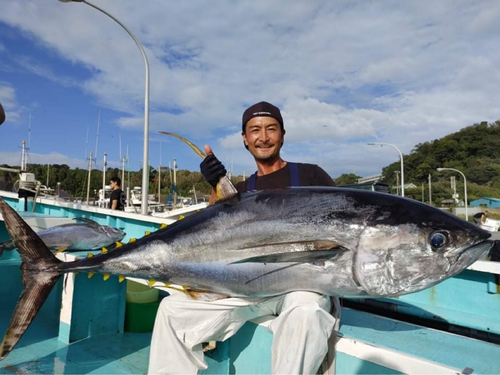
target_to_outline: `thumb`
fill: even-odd
[[[209,155],[213,155],[213,152],[210,146],[206,144],[204,146],[205,154],[206,152],[207,156]]]

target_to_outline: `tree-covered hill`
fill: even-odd
[[[462,200],[464,194],[463,179],[461,175],[455,172],[446,171],[438,172],[436,168],[453,168],[463,172],[467,179],[468,202],[484,196],[493,197],[500,197],[500,120],[493,123],[484,122],[467,127],[457,132],[436,140],[419,144],[412,151],[409,155],[404,155],[404,163],[405,183],[411,183],[418,185],[416,189],[408,190],[406,195],[419,200],[422,200],[422,189],[424,193],[424,200],[428,202],[428,192],[429,174],[431,178],[432,198],[434,203],[439,203],[441,200],[451,198],[451,192],[450,176],[455,176],[457,183],[457,192]],[[396,185],[396,174],[400,169],[400,161],[383,168],[384,179],[391,187]]]

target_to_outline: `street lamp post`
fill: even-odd
[[[143,198],[141,204],[141,212],[144,216],[148,214],[148,204],[149,170],[148,160],[149,138],[149,87],[150,77],[148,60],[144,50],[140,42],[129,29],[113,16],[107,12],[93,4],[85,0],[58,0],[63,3],[76,2],[82,2],[105,14],[121,26],[129,35],[134,41],[141,53],[145,67],[145,100],[144,123],[143,150],[143,165],[142,188],[142,194]]]
[[[399,148],[394,145],[386,143],[366,143],[369,145],[373,145],[388,146],[395,148],[399,153],[400,157],[401,175],[401,196],[403,197],[405,196],[404,187],[404,170],[403,155]]]
[[[460,171],[456,169],[452,168],[437,168],[437,171],[441,172],[442,171],[448,170],[450,171],[454,171],[462,175],[462,176],[464,180],[464,193],[465,211],[465,218],[467,222],[468,220],[468,209],[467,190],[467,184],[465,174]]]

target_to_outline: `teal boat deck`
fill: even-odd
[[[460,374],[466,367],[480,374],[497,374],[500,369],[500,348],[496,345],[400,322],[350,309],[344,309],[340,333],[341,338],[338,344],[337,363],[337,374],[381,374],[424,373],[417,370],[411,372],[412,357],[420,359],[426,358],[431,362],[441,364],[440,373]],[[21,341],[19,345],[0,365],[0,374],[146,374],[149,353],[150,333],[132,333],[100,335],[66,345],[57,339],[57,325],[46,316],[35,321]],[[223,343],[218,343],[218,348],[207,356],[208,370],[200,373],[223,374],[241,374],[270,373],[270,348],[272,337],[265,328],[248,322],[234,337]],[[344,352],[346,345],[343,341],[353,341],[360,345],[376,345],[383,348],[390,357],[388,361],[375,352],[367,358],[360,358]],[[8,314],[4,308],[0,312],[0,330],[5,329]],[[423,372],[431,375],[438,372]],[[441,370],[448,367],[449,371]]]
[[[58,340],[58,324],[45,323],[47,319],[38,319],[29,329],[15,350],[5,359],[0,364],[0,374],[146,374],[151,333],[127,333],[105,334],[78,341],[68,345]],[[2,310],[0,330],[4,333],[9,317],[10,313],[6,314]]]

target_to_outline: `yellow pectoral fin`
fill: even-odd
[[[56,255],[66,250],[68,247],[61,247],[57,249],[55,253],[55,255]]]

